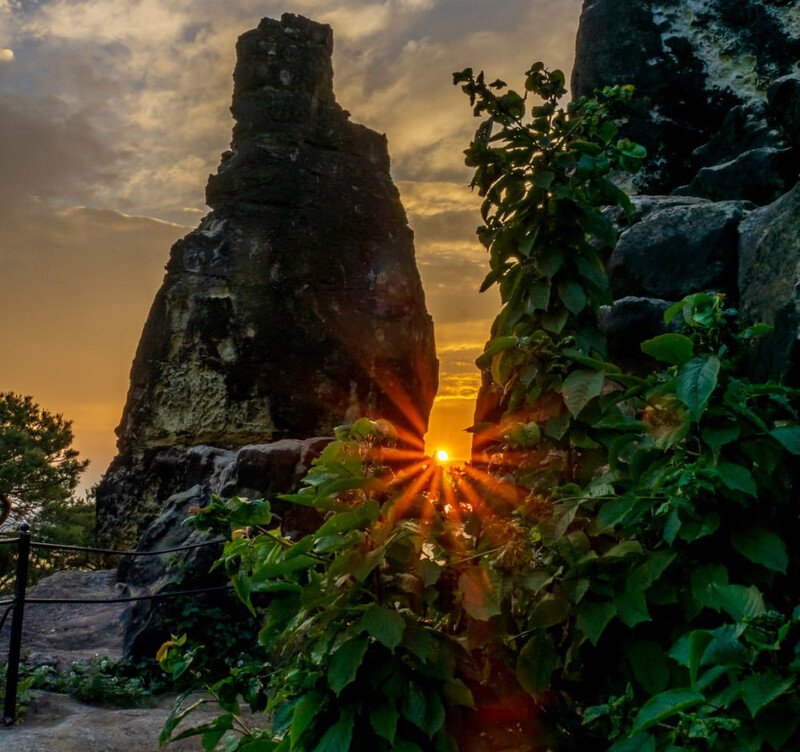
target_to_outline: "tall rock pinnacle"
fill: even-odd
[[[411,442],[423,435],[438,380],[432,328],[414,258],[413,237],[390,173],[386,137],[348,121],[349,115],[334,101],[331,28],[288,13],[279,21],[267,19],[238,39],[232,110],[235,120],[231,149],[223,154],[217,175],[210,176],[205,197],[212,210],[195,230],[173,245],[164,282],[156,296],[133,363],[129,393],[118,432],[118,453],[98,491],[98,536],[103,542],[134,542],[138,528],[159,512],[166,494],[177,490],[168,480],[181,449],[202,444],[229,449],[288,437],[303,438],[330,434],[335,425],[362,415],[386,417],[404,429]]]

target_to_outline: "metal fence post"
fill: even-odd
[[[17,695],[22,638],[22,631],[29,562],[30,546],[30,529],[27,522],[23,522],[19,527],[18,551],[14,600],[6,677],[6,687],[3,718],[4,726],[11,726],[15,724]]]

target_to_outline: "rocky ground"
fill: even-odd
[[[0,752],[157,752],[158,736],[175,699],[174,695],[155,698],[152,707],[122,709],[87,705],[66,695],[49,692],[36,692],[35,697],[16,726],[9,728],[0,727]],[[123,624],[126,604],[29,604],[25,613],[23,636],[24,660],[30,666],[53,665],[64,671],[74,662],[99,657],[122,658]],[[128,594],[127,586],[117,585],[114,571],[84,572],[59,572],[28,591],[30,597],[48,598],[63,597],[108,599]],[[175,742],[167,748],[176,752],[202,749],[197,738]],[[211,719],[215,714],[212,706],[198,711],[193,717],[197,722]],[[5,657],[8,648],[9,628],[8,622],[0,633],[0,647]]]

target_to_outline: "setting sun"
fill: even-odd
[[[435,456],[436,461],[440,463],[445,463],[449,461],[449,454],[445,449],[440,449],[436,451]]]

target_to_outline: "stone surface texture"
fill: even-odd
[[[28,665],[50,665],[65,671],[72,662],[98,657],[121,658],[123,653],[123,624],[127,604],[119,603],[91,604],[45,604],[31,603],[26,606],[23,623],[23,657]],[[34,598],[111,599],[136,595],[126,585],[118,583],[114,570],[92,571],[62,571],[47,577],[28,590],[27,597]],[[7,656],[11,622],[9,618],[0,632],[0,651]]]
[[[777,378],[800,386],[800,275],[800,234],[796,217],[800,214],[797,183],[800,166],[800,13],[794,0],[584,0],[577,38],[571,89],[573,96],[589,95],[602,86],[633,84],[637,91],[621,134],[641,143],[649,150],[644,169],[637,177],[613,176],[632,195],[633,211],[629,219],[618,209],[607,210],[620,232],[619,242],[610,254],[609,273],[613,301],[601,311],[600,323],[607,340],[609,358],[632,371],[647,371],[654,363],[639,351],[640,342],[663,331],[662,312],[668,305],[692,293],[707,290],[724,292],[730,305],[740,306],[747,322],[765,321],[775,327],[750,358],[752,378]],[[485,371],[473,423],[496,422],[501,418],[500,394]],[[482,460],[486,441],[474,440],[475,459]]]
[[[749,320],[761,320],[774,328],[761,342],[759,351],[753,359],[754,376],[762,379],[767,377],[785,381],[794,385],[800,385],[800,347],[798,343],[800,332],[800,184],[774,203],[755,211],[741,224],[739,264],[740,307]]]
[[[144,529],[137,549],[141,551],[156,551],[200,544],[212,539],[183,523],[193,507],[204,507],[209,501],[213,492],[225,497],[265,498],[270,500],[276,523],[280,525],[284,535],[291,537],[302,534],[319,523],[315,510],[284,503],[276,496],[297,490],[312,461],[330,439],[312,438],[307,440],[285,439],[268,444],[248,445],[226,455],[227,462],[214,474],[196,478],[196,485],[168,497],[161,513]],[[154,594],[225,586],[228,582],[222,570],[210,571],[212,565],[221,552],[221,545],[206,545],[159,556],[129,556],[120,561],[118,579],[139,591]],[[137,601],[124,614],[124,654],[137,657],[151,656],[170,635],[169,619],[181,608],[171,599]],[[247,619],[245,609],[229,592],[216,591],[192,597],[198,605],[221,608],[233,619]],[[206,455],[209,447],[192,447],[186,455]]]
[[[737,202],[720,202],[672,206],[653,211],[621,234],[609,261],[608,269],[613,297],[639,296],[675,300],[690,291],[717,290],[736,296],[736,259],[738,247],[738,226],[746,212],[747,205]]]
[[[628,128],[629,135],[647,147],[650,153],[648,165],[636,185],[644,193],[666,193],[689,182],[699,166],[708,166],[708,153],[695,155],[718,133],[733,107],[759,110],[765,103],[767,86],[781,77],[797,73],[800,56],[800,20],[793,0],[585,0],[580,21],[571,89],[574,95],[590,94],[594,88],[612,84],[634,84],[638,92]],[[765,134],[775,126],[760,119],[760,145],[779,146],[788,134]],[[736,154],[753,147],[745,141],[736,148]],[[734,154],[720,154],[720,161],[728,161]],[[728,122],[727,133],[737,130]]]
[[[765,321],[775,327],[752,360],[754,378],[775,377],[799,384],[797,343],[800,326],[796,288],[800,258],[797,183],[800,166],[800,15],[795,1],[780,0],[585,0],[578,33],[571,89],[575,95],[589,94],[597,86],[631,83],[638,88],[626,131],[649,149],[646,168],[628,187],[637,192],[631,222],[615,214],[622,234],[608,266],[615,304],[603,314],[611,357],[631,361],[630,341],[638,339],[653,307],[630,300],[650,298],[672,302],[700,289],[723,291],[731,305],[740,306],[747,321]]]
[[[300,439],[329,434],[334,426],[363,415],[385,417],[407,430],[409,437],[422,437],[438,381],[432,326],[414,259],[413,237],[390,173],[386,137],[354,123],[334,99],[331,28],[287,13],[278,21],[267,19],[238,39],[232,108],[235,121],[231,146],[207,184],[207,202],[212,210],[194,230],[172,247],[164,283],[156,296],[133,363],[129,393],[118,432],[118,454],[98,490],[98,535],[103,544],[132,545],[143,527],[158,515],[167,496],[186,488],[230,449],[287,438]],[[212,447],[205,456],[186,456],[185,448],[196,445]]]

